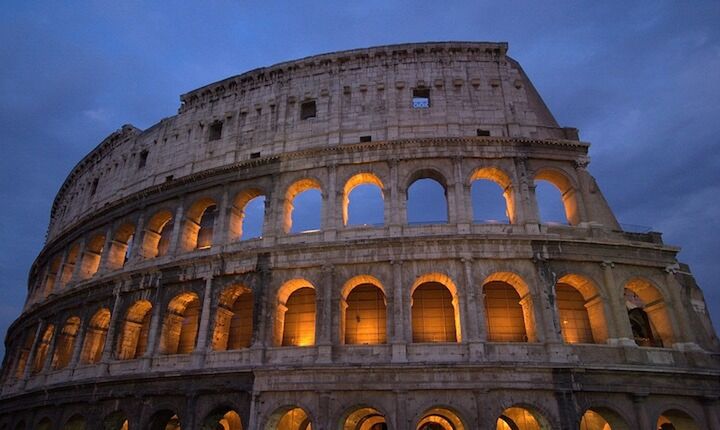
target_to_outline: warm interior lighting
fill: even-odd
[[[287,309],[284,314],[283,334],[281,346],[306,346],[313,345],[315,340],[316,305],[315,290],[309,287],[303,287],[296,290],[289,296],[285,305]]]

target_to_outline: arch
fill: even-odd
[[[486,318],[488,331],[488,340],[492,342],[533,342],[537,340],[535,326],[533,306],[533,301],[527,283],[517,274],[510,272],[495,272],[487,277],[483,282],[483,292]]]
[[[67,420],[61,430],[86,430],[87,424],[85,418],[79,414],[75,414]]]
[[[296,278],[285,282],[278,291],[275,328],[275,343],[279,346],[306,346],[315,344],[315,324],[316,314],[315,287],[305,279]]]
[[[201,430],[243,430],[242,420],[239,414],[231,408],[227,407],[221,407],[215,409],[206,416],[202,423]]]
[[[464,430],[468,428],[457,412],[445,406],[436,406],[425,411],[419,419],[415,427],[416,430]]]
[[[285,233],[289,233],[292,231],[294,222],[293,216],[293,212],[295,208],[294,203],[296,198],[300,194],[310,190],[317,190],[322,194],[322,188],[320,182],[312,178],[305,178],[297,181],[289,186],[285,194],[285,199],[283,203],[283,208],[284,220],[283,227]],[[322,208],[322,202],[319,209],[317,207],[317,211],[313,211],[319,220],[321,220]]]
[[[45,417],[39,421],[35,429],[38,430],[52,430],[53,426],[52,421],[47,417]]]
[[[478,223],[478,220],[488,220],[488,218],[479,216],[480,215],[476,210],[475,203],[475,195],[473,187],[477,181],[488,181],[497,185],[500,189],[502,197],[504,201],[504,211],[509,223],[516,224],[515,201],[512,186],[512,182],[509,176],[503,171],[496,167],[482,167],[474,170],[470,177],[469,182],[471,190],[473,209],[473,221]]]
[[[359,275],[347,282],[344,287],[341,302],[341,331],[344,344],[379,344],[387,342],[387,305],[384,291],[375,277]],[[368,279],[372,282],[361,282]]]
[[[74,351],[75,343],[81,322],[80,318],[76,316],[71,316],[66,321],[59,335],[55,349],[52,362],[52,369],[63,369],[69,365]]]
[[[80,275],[82,279],[87,279],[93,276],[99,269],[105,243],[105,235],[99,234],[94,236],[87,243],[82,257]]]
[[[107,254],[107,261],[106,265],[109,270],[113,270],[122,269],[133,251],[132,248],[132,243],[135,233],[135,226],[130,223],[125,223],[118,227],[110,244],[110,248]]]
[[[630,428],[622,417],[618,413],[611,409],[604,407],[593,407],[586,410],[581,419],[580,426],[580,430],[630,430]]]
[[[248,288],[241,285],[231,285],[223,290],[220,296],[217,310],[214,333],[212,343],[213,350],[219,351],[246,348],[250,346],[252,342],[253,332],[253,314],[254,300],[252,291]]]
[[[163,409],[154,413],[150,420],[148,428],[150,430],[181,430],[181,422],[179,417],[176,413],[172,411],[167,409]]]
[[[635,342],[640,346],[666,347],[672,345],[674,338],[672,324],[665,300],[659,289],[646,279],[642,278],[634,278],[625,283],[625,302]]]
[[[265,430],[312,430],[312,419],[303,408],[292,406],[288,406],[286,407],[280,408],[271,415],[265,427]]]
[[[445,274],[435,272],[422,275],[417,278],[411,289],[411,307],[413,342],[419,343],[424,342],[461,342],[461,332],[457,288],[452,280]]]
[[[342,211],[343,219],[343,225],[356,224],[367,224],[365,223],[351,223],[350,216],[351,194],[357,187],[362,185],[371,186],[379,191],[381,212],[380,221],[382,223],[384,219],[384,203],[381,201],[384,200],[384,186],[382,182],[375,174],[368,172],[362,172],[354,175],[346,181],[343,191]],[[372,202],[369,206],[375,206],[378,202]]]
[[[449,209],[447,181],[445,177],[438,171],[434,169],[421,169],[412,173],[409,177],[406,187],[406,219],[408,224],[444,224],[449,222]],[[435,199],[442,199],[444,207],[435,209],[427,204]]]
[[[552,427],[544,416],[538,412],[536,408],[527,406],[515,405],[504,410],[497,420],[496,425],[496,430],[551,430]]]
[[[580,221],[579,207],[576,194],[576,188],[569,178],[565,173],[555,169],[547,168],[538,171],[534,177],[536,186],[539,181],[545,181],[551,184],[558,189],[561,195],[562,203],[567,221],[571,225],[577,225]]]
[[[699,430],[700,427],[697,425],[695,421],[690,415],[683,411],[678,409],[670,409],[663,412],[659,417],[656,425],[659,430]]]
[[[111,316],[109,309],[103,308],[96,312],[90,320],[89,326],[86,329],[84,343],[81,355],[81,363],[88,364],[98,363],[102,356]]]
[[[212,246],[215,223],[217,212],[217,205],[214,199],[206,197],[198,200],[190,206],[187,212],[182,234],[182,250],[186,252],[198,249],[207,249]]]
[[[588,278],[577,274],[567,274],[558,279],[556,286],[556,300],[560,324],[563,338],[566,343],[606,343],[608,336],[607,320],[605,316],[604,299],[599,295],[597,286]]]
[[[43,370],[43,367],[47,358],[47,354],[55,331],[55,326],[52,324],[48,324],[48,325],[43,332],[43,334],[37,346],[32,369],[32,373],[38,373]]]
[[[154,215],[149,221],[144,233],[143,244],[143,255],[147,258],[151,258],[163,256],[167,254],[169,250],[172,231],[174,228],[174,221],[172,213],[168,210],[161,210]]]
[[[48,297],[53,291],[60,267],[60,263],[61,261],[60,256],[55,256],[46,270],[46,273],[43,286],[43,297]]]
[[[121,360],[128,360],[142,357],[146,353],[150,327],[152,304],[146,300],[138,300],[130,306],[122,323],[122,330],[118,341],[117,352],[117,358]]]
[[[128,430],[129,425],[128,420],[126,415],[123,411],[119,410],[111,413],[106,416],[103,420],[103,430]]]
[[[358,407],[346,414],[345,419],[341,422],[340,430],[387,430],[388,428],[385,416],[382,412],[372,407],[362,406],[363,407]]]
[[[15,377],[19,379],[23,377],[28,364],[27,362],[29,358],[35,338],[37,330],[37,326],[34,326],[27,330],[26,330],[24,342],[23,343],[18,354],[18,357],[15,366]]]
[[[161,354],[171,355],[174,354],[189,354],[194,350],[198,332],[201,306],[197,294],[190,292],[185,292],[176,296],[170,301],[163,324],[161,336]]]
[[[68,284],[72,279],[76,264],[79,256],[80,248],[80,244],[76,242],[71,246],[67,252],[62,268],[61,279],[60,286],[61,288]]]
[[[240,192],[235,196],[229,219],[229,232],[230,240],[239,240],[248,238],[261,237],[264,223],[264,217],[266,198],[264,192],[257,188],[249,188]],[[255,199],[261,199],[263,211],[258,214],[251,210],[254,206],[252,202],[259,201]],[[254,232],[246,233],[247,228],[246,223],[258,230],[260,232]],[[259,227],[254,224],[259,224]]]

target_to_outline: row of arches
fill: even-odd
[[[35,292],[35,297],[45,297],[72,281],[89,279],[99,271],[121,269],[130,258],[144,259],[160,257],[172,252],[188,252],[210,248],[215,244],[262,237],[267,216],[267,192],[259,188],[249,188],[241,191],[227,204],[219,197],[203,197],[194,201],[187,209],[160,208],[139,226],[139,220],[127,220],[106,231],[95,233],[70,245],[66,250],[52,257],[44,269]],[[421,169],[409,176],[405,196],[401,201],[408,224],[431,224],[457,222],[453,207],[455,202],[449,182],[441,172],[434,169]],[[516,190],[509,175],[498,167],[477,168],[468,179],[473,221],[479,223],[518,223]],[[374,226],[387,224],[391,217],[391,207],[386,198],[387,186],[374,172],[360,172],[350,177],[342,187],[341,212],[343,226],[361,225]],[[282,222],[278,229],[287,234],[318,231],[323,228],[323,206],[330,197],[317,178],[302,178],[288,186],[282,199]],[[535,177],[541,202],[540,209],[541,220],[576,225],[579,221],[574,185],[565,173],[553,168],[538,171]]]
[[[550,430],[552,426],[546,417],[537,409],[531,406],[520,404],[508,407],[498,416],[495,425],[495,430]],[[473,428],[465,418],[453,408],[441,405],[428,408],[418,418],[412,428],[419,430],[469,430]],[[381,410],[371,406],[360,406],[351,409],[344,414],[336,428],[343,430],[387,430],[392,428],[385,415]],[[265,430],[313,430],[313,420],[310,414],[303,408],[293,405],[289,405],[276,409],[261,427]],[[579,430],[630,430],[628,423],[620,414],[607,407],[593,407],[586,410],[580,418]],[[218,430],[243,430],[247,424],[236,410],[223,406],[215,409],[202,419],[199,428]],[[663,412],[657,419],[655,425],[660,430],[698,430],[699,427],[690,415],[679,409],[670,409]],[[146,427],[151,430],[182,430],[183,424],[178,412],[170,409],[161,409],[152,414]],[[129,420],[123,411],[116,411],[103,418],[102,428],[109,430],[133,430]],[[63,430],[86,430],[89,426],[85,418],[79,413],[68,418],[61,428]],[[35,427],[36,430],[51,430],[55,428],[50,418],[42,418]],[[13,428],[17,430],[26,430],[25,422],[20,422]]]
[[[108,308],[98,309],[83,326],[79,316],[70,316],[58,327],[50,323],[30,331],[19,349],[15,375],[20,378],[29,373],[62,369],[72,365],[97,363],[104,359],[130,360],[157,354],[165,355],[188,354],[196,350],[226,351],[247,348],[260,339],[256,325],[258,304],[252,289],[240,284],[232,284],[220,290],[208,308],[206,345],[199,342],[203,305],[200,295],[193,291],[185,291],[174,296],[165,304],[152,303],[149,299],[130,300],[115,320],[118,332],[108,338],[112,314]],[[317,287],[306,279],[296,278],[283,283],[270,303],[268,316],[272,319],[272,334],[269,343],[275,346],[315,346],[319,330],[318,315],[324,315],[326,306],[337,307],[337,343],[347,345],[370,345],[387,343],[394,328],[389,317],[389,292],[378,278],[365,273],[348,279],[339,291],[338,303],[317,300]],[[538,342],[537,302],[523,278],[512,272],[494,272],[481,283],[477,291],[486,342]],[[439,272],[431,272],[418,277],[408,289],[407,305],[410,341],[414,343],[461,342],[465,336],[458,288],[451,277]],[[559,278],[555,286],[555,311],[562,339],[569,344],[607,343],[612,306],[592,281],[578,274],[568,274]],[[658,289],[645,279],[633,278],[625,287],[626,319],[639,346],[671,346],[673,334],[664,298]]]

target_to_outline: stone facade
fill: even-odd
[[[107,138],[73,169],[54,201],[46,245],[31,268],[27,304],[7,333],[0,408],[0,429],[215,429],[314,430],[555,429],[720,429],[720,347],[701,294],[687,267],[676,260],[678,248],[663,243],[659,233],[623,232],[588,169],[588,144],[578,140],[577,129],[560,128],[518,63],[506,56],[507,44],[454,42],[387,46],[321,55],[251,71],[182,95],[179,113],[143,131],[127,124]],[[441,223],[411,223],[408,216],[409,188],[427,178],[444,188],[447,220]],[[374,185],[382,197],[383,225],[351,225],[351,192],[359,185]],[[496,184],[509,221],[505,223],[481,223],[473,212],[472,187],[477,180]],[[320,229],[293,231],[296,197],[311,189],[321,195]],[[540,180],[558,189],[568,222],[561,225],[541,221],[535,191]],[[248,204],[264,196],[261,236],[247,239]]]

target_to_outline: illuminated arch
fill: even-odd
[[[380,196],[384,199],[384,185],[380,179],[375,174],[367,172],[363,172],[354,175],[346,181],[343,191],[342,211],[343,219],[343,225],[348,225],[349,219],[349,215],[350,195],[355,188],[360,185],[372,185],[378,188],[380,192]]]
[[[445,274],[437,272],[420,275],[411,287],[411,307],[413,342],[460,342],[462,338],[457,288],[452,279]]]
[[[406,202],[405,206],[406,210],[406,219],[408,223],[416,223],[431,224],[436,223],[445,224],[449,222],[450,218],[450,205],[448,199],[448,185],[447,180],[444,175],[437,170],[433,169],[419,169],[410,174],[406,183]],[[433,187],[438,186],[442,188],[443,192],[442,198],[444,207],[444,219],[415,219],[416,215],[413,207],[419,204],[418,202],[421,197],[415,195],[416,193],[411,190],[416,184],[420,180],[432,181],[432,185],[427,185]],[[428,195],[423,195],[422,202],[427,203]],[[430,198],[432,198],[434,192],[430,191]]]
[[[169,303],[163,325],[160,344],[161,346],[160,352],[167,355],[178,354],[189,354],[194,350],[198,332],[200,313],[200,301],[196,293],[188,292],[184,292],[174,297]]]
[[[131,305],[127,312],[123,322],[120,336],[118,340],[117,354],[117,358],[121,360],[128,360],[142,357],[146,351],[150,328],[152,304],[146,300],[138,300]]]
[[[52,260],[46,271],[43,287],[43,297],[47,297],[53,292],[55,284],[60,268],[60,256],[55,256]]]
[[[194,202],[188,210],[186,215],[186,219],[182,233],[182,249],[186,252],[198,249],[206,249],[212,246],[215,223],[217,212],[217,206],[215,200],[205,197]]]
[[[299,194],[309,190],[317,190],[322,194],[322,188],[320,182],[311,178],[307,178],[296,181],[288,187],[283,204],[283,210],[284,218],[283,228],[285,233],[290,233],[293,225],[293,220],[294,200]],[[318,213],[321,218],[322,211],[322,207],[318,208]]]
[[[80,249],[80,245],[76,242],[71,246],[67,252],[64,263],[62,267],[61,279],[60,286],[61,288],[67,285],[72,279],[74,270],[79,258]]]
[[[42,371],[47,358],[47,355],[51,341],[55,332],[55,326],[52,324],[48,324],[44,331],[39,343],[37,346],[32,369],[32,373],[38,373]]]
[[[85,418],[81,415],[75,414],[67,420],[61,430],[86,430],[87,424]]]
[[[253,308],[254,304],[252,291],[248,288],[241,285],[231,285],[223,290],[220,296],[217,310],[213,340],[213,350],[219,351],[239,349],[248,347],[252,344],[253,328]]]
[[[341,339],[344,344],[374,344],[387,343],[387,304],[383,286],[375,277],[368,275],[359,275],[352,278],[345,283],[342,290],[340,303],[341,319]]]
[[[558,279],[556,286],[556,300],[563,339],[568,343],[606,343],[608,336],[607,320],[605,314],[605,304],[603,299],[599,294],[597,286],[588,278],[578,274],[567,274]]]
[[[285,406],[272,413],[265,426],[265,430],[312,430],[312,420],[304,408],[293,406]]]
[[[107,430],[129,430],[129,425],[128,421],[127,416],[122,410],[118,410],[107,415],[103,420],[103,428]]]
[[[536,336],[532,298],[528,286],[520,276],[511,272],[495,272],[486,278],[482,284],[488,332],[488,340],[492,342],[536,342]]]
[[[156,213],[149,221],[145,229],[143,241],[143,255],[147,258],[152,258],[165,255],[169,251],[170,239],[174,225],[173,214],[168,210],[163,210]]]
[[[92,237],[87,243],[81,259],[80,279],[87,279],[93,276],[98,271],[105,243],[105,235],[99,234]]]
[[[305,279],[293,279],[284,283],[278,292],[278,298],[275,327],[275,343],[279,346],[303,346],[314,345],[315,341],[316,319],[316,306],[315,287]]]
[[[631,430],[627,423],[618,413],[611,409],[606,407],[591,407],[586,410],[581,419],[580,428],[582,430]]]
[[[522,405],[514,405],[504,410],[497,420],[496,425],[496,430],[551,430],[552,428],[547,420],[536,408]]]
[[[110,249],[107,255],[107,268],[110,270],[114,270],[121,269],[127,261],[132,251],[131,246],[135,233],[135,226],[130,223],[124,223],[116,230],[110,245]]]
[[[27,362],[29,358],[35,338],[37,330],[37,326],[34,326],[27,330],[25,334],[25,338],[19,351],[15,366],[15,377],[19,379],[23,377],[27,366],[29,366]]]
[[[482,167],[474,170],[469,179],[469,184],[472,188],[472,185],[475,181],[484,180],[490,181],[496,184],[500,187],[505,203],[505,209],[506,215],[511,224],[517,223],[515,207],[516,207],[512,186],[512,182],[509,176],[502,170],[496,167]],[[477,218],[476,214],[474,214],[473,219]]]
[[[238,193],[235,197],[229,218],[229,234],[230,240],[242,240],[245,231],[244,227],[246,220],[246,209],[249,203],[257,198],[264,198],[265,194],[261,189],[255,188],[248,188]],[[264,224],[264,212],[263,215],[262,224]]]
[[[416,430],[464,430],[468,428],[457,412],[450,408],[443,406],[437,406],[429,409],[424,412],[419,419],[415,427]]]
[[[628,314],[636,343],[641,346],[661,346],[669,347],[674,341],[674,333],[667,305],[663,296],[659,289],[646,279],[642,278],[634,278],[625,283],[625,297]]]
[[[374,430],[380,428],[387,429],[387,425],[385,415],[376,408],[365,406],[360,406],[352,409],[349,413],[345,414],[345,417],[342,421],[340,430]]]
[[[661,430],[699,430],[700,428],[692,417],[687,413],[679,409],[668,409],[660,415],[657,421],[656,427]]]
[[[202,429],[211,429],[234,430],[243,430],[242,420],[239,414],[231,408],[227,407],[220,407],[215,409],[207,415],[203,421]]]
[[[163,409],[154,413],[151,418],[149,424],[149,430],[181,430],[181,422],[178,414],[171,410],[167,409]]]
[[[72,358],[73,353],[77,336],[81,322],[80,318],[76,316],[71,316],[66,321],[59,335],[53,356],[52,365],[52,369],[62,369],[68,366]]]
[[[560,191],[562,202],[565,212],[566,219],[570,225],[576,225],[580,223],[579,205],[577,200],[576,187],[565,173],[555,169],[546,168],[538,171],[535,176],[534,181],[546,181],[553,185]]]
[[[86,329],[84,343],[80,360],[84,364],[89,364],[98,363],[102,356],[111,316],[110,310],[106,308],[102,308],[95,313],[90,320],[88,327]]]

